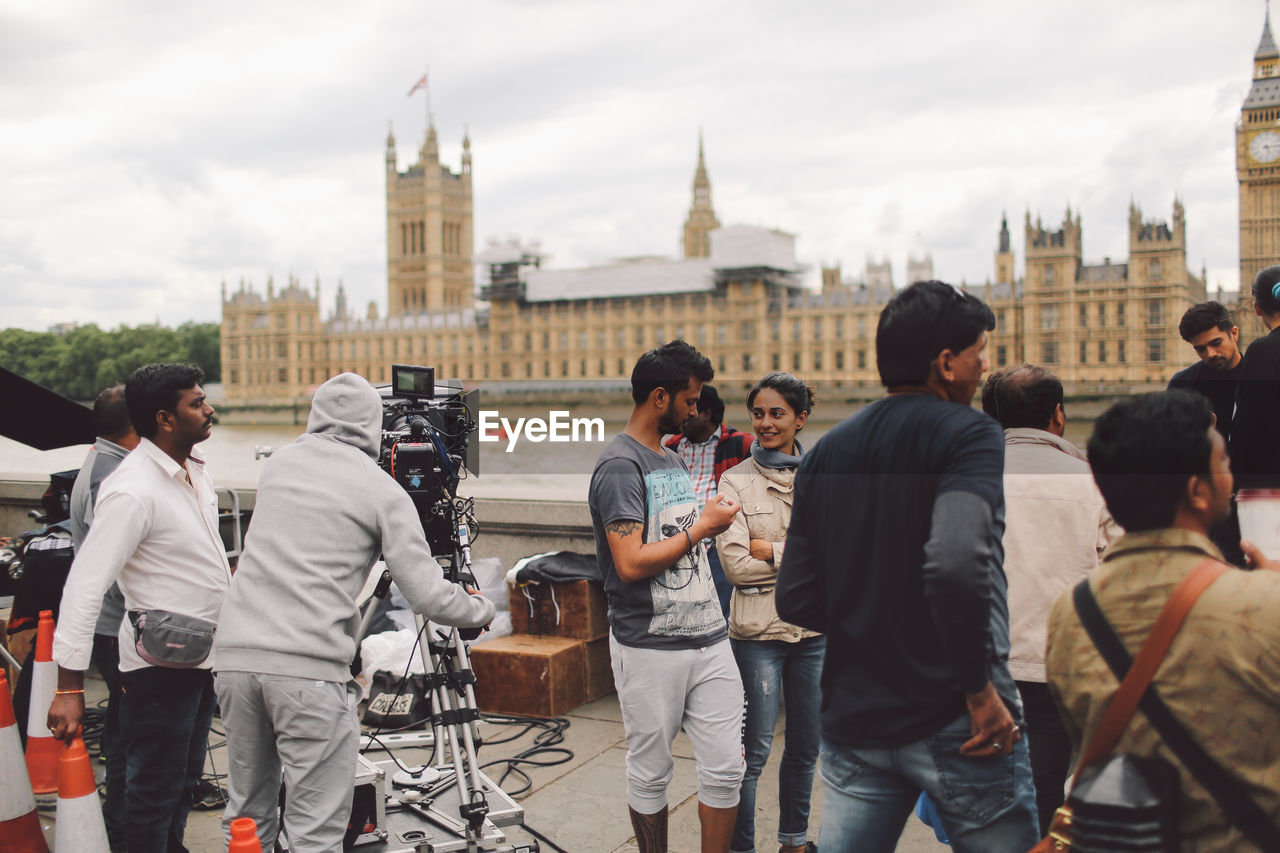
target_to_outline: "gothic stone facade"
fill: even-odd
[[[322,318],[320,285],[308,290],[293,278],[278,290],[269,279],[264,295],[245,285],[223,294],[222,355],[226,398],[232,403],[267,404],[304,401],[323,380],[342,371],[356,371],[376,383],[388,382],[392,362],[433,364],[440,375],[475,382],[570,382],[586,388],[620,389],[639,353],[673,338],[685,338],[712,357],[723,384],[748,384],[768,370],[786,369],[826,388],[876,384],[875,329],[880,309],[894,290],[887,265],[869,263],[862,281],[844,281],[838,268],[822,270],[822,290],[802,288],[791,234],[746,226],[721,227],[713,208],[701,137],[680,258],[643,258],[575,270],[545,270],[536,247],[500,243],[474,255],[470,140],[465,138],[459,172],[440,162],[435,127],[430,127],[415,164],[399,172],[394,138],[388,136],[386,152],[388,307],[384,317],[372,303],[361,319],[348,308],[341,283],[329,319]],[[1184,309],[1206,298],[1206,281],[1187,270],[1185,211],[1175,199],[1170,222],[1145,220],[1136,205],[1129,206],[1129,258],[1086,263],[1081,215],[1068,209],[1057,230],[1025,214],[1021,279],[1006,220],[998,232],[992,281],[965,287],[987,300],[998,318],[988,346],[993,369],[1029,361],[1046,365],[1077,389],[1157,386],[1195,357],[1176,333]],[[1240,185],[1241,283],[1245,290],[1257,270],[1280,259],[1280,59],[1267,22],[1254,60],[1254,81],[1237,126],[1237,166]],[[1247,297],[1233,301],[1244,344],[1262,332]],[[911,258],[910,276],[931,274],[930,260]],[[476,303],[473,261],[488,271]]]

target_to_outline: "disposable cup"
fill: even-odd
[[[1239,491],[1236,496],[1241,537],[1257,546],[1269,560],[1280,560],[1280,489],[1245,489]]]

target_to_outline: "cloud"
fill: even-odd
[[[701,126],[718,214],[724,223],[751,222],[794,232],[805,264],[842,262],[848,275],[870,254],[890,256],[900,281],[912,246],[932,252],[939,276],[978,282],[990,275],[1000,213],[1009,211],[1019,248],[1022,210],[1059,222],[1067,204],[1083,212],[1089,258],[1127,253],[1127,205],[1132,196],[1150,217],[1166,218],[1175,192],[1187,206],[1192,267],[1205,260],[1212,279],[1234,286],[1238,247],[1233,131],[1262,23],[1258,3],[1129,5],[1091,1],[1062,6],[981,0],[958,4],[706,2],[496,2],[358,5],[331,2],[163,4],[155,0],[20,2],[0,14],[0,281],[9,297],[5,322],[39,329],[57,320],[105,323],[218,318],[220,282],[321,278],[327,303],[342,277],[354,305],[385,299],[384,138],[391,122],[401,169],[415,159],[425,125],[424,95],[404,96],[426,67],[443,159],[456,168],[465,127],[473,138],[476,248],[490,235],[538,237],[559,266],[678,250]]]

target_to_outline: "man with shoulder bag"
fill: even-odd
[[[1253,544],[1241,543],[1256,571],[1237,571],[1225,565],[1208,532],[1229,511],[1233,482],[1223,438],[1214,428],[1209,402],[1189,392],[1175,391],[1125,399],[1100,417],[1088,444],[1088,457],[1110,513],[1127,532],[1108,549],[1092,577],[1058,597],[1050,616],[1045,674],[1075,748],[1083,753],[1070,798],[1038,850],[1113,849],[1223,851],[1280,849],[1280,745],[1272,735],[1280,726],[1280,564],[1266,561]]]
[[[69,743],[78,734],[84,713],[83,672],[90,662],[94,630],[104,593],[117,582],[128,614],[119,631],[119,664],[126,732],[125,839],[129,853],[173,853],[186,850],[183,840],[194,787],[202,774],[215,701],[208,657],[216,622],[231,575],[217,523],[217,501],[211,480],[193,447],[210,436],[213,412],[200,385],[204,372],[190,364],[150,364],[132,373],[125,387],[126,403],[140,442],[99,488],[92,527],[77,553],[63,595],[52,655],[59,666],[57,690],[47,719],[54,736]]]

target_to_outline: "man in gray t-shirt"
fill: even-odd
[[[726,624],[718,605],[705,548],[695,548],[681,555],[672,566],[642,581],[627,583],[620,580],[608,547],[597,550],[609,602],[613,636],[623,645],[651,648],[698,648],[722,641],[727,635]],[[594,531],[599,544],[607,541],[604,524],[622,519],[643,521],[642,542],[649,543],[684,535],[698,517],[700,511],[685,462],[673,451],[664,447],[660,455],[624,432],[607,445],[596,464],[590,495]]]
[[[684,341],[673,341],[640,357],[630,378],[635,406],[624,431],[604,449],[593,472],[589,498],[598,561],[609,603],[611,659],[627,738],[627,799],[640,853],[667,850],[667,785],[673,770],[671,743],[681,727],[691,737],[698,766],[699,812],[704,850],[728,851],[743,770],[740,732],[744,693],[701,541],[728,528],[739,506],[717,494],[700,511],[684,461],[660,443],[663,435],[675,432],[696,407],[702,384],[715,374],[710,362]]]
[[[104,596],[96,627],[91,660],[108,687],[108,702],[102,739],[102,750],[106,757],[106,794],[103,813],[111,849],[123,849],[125,817],[124,808],[126,778],[124,721],[119,713],[122,702],[120,690],[118,636],[125,610],[123,596],[115,583]],[[130,421],[122,383],[105,388],[96,398],[92,418],[97,438],[87,455],[77,476],[71,493],[70,522],[74,550],[79,553],[93,520],[93,509],[100,486],[140,440]]]

